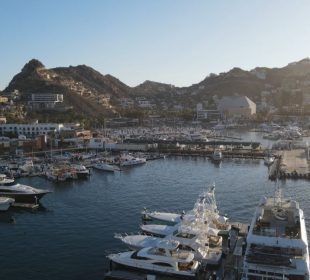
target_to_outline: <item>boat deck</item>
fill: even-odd
[[[257,235],[288,238],[299,239],[301,238],[300,233],[301,232],[299,223],[297,223],[294,213],[291,209],[284,207],[279,208],[275,207],[271,208],[269,207],[264,209],[264,213],[262,218],[257,221],[253,230],[253,233]]]

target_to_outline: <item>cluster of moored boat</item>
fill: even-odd
[[[231,235],[230,225],[227,221],[227,217],[219,214],[216,204],[214,193],[214,186],[200,195],[191,211],[181,214],[142,210],[142,218],[149,223],[141,225],[141,229],[144,234],[134,235],[116,235],[131,251],[107,255],[112,264],[131,270],[136,270],[149,274],[169,275],[174,278],[199,279],[210,279],[210,275],[214,276],[214,271],[209,275],[208,267],[218,268],[222,260],[222,255],[227,254],[226,248],[223,244],[224,231]],[[242,253],[235,254],[243,259],[242,274],[233,279],[251,280],[256,279],[292,279],[309,280],[309,255],[304,213],[296,201],[282,197],[281,189],[277,186],[274,197],[261,199],[248,230],[246,242],[242,242]],[[199,277],[203,274],[203,278]]]
[[[216,266],[220,263],[222,256],[222,236],[218,235],[222,231],[229,231],[230,227],[225,216],[221,216],[218,211],[216,204],[213,185],[207,192],[200,194],[192,210],[182,214],[161,212],[152,212],[145,209],[142,212],[142,219],[149,222],[140,226],[143,234],[133,235],[115,235],[131,250],[126,252],[116,254],[112,254],[108,256],[112,263],[128,268],[156,274],[162,274],[176,277],[195,278],[202,263],[203,266],[212,265]]]
[[[110,172],[119,171],[124,167],[138,165],[146,163],[147,157],[134,155],[129,153],[123,154],[117,157],[110,157],[98,155],[94,153],[84,154],[81,156],[69,155],[67,153],[64,155],[56,155],[51,158],[31,158],[3,161],[0,167],[0,172],[15,178],[29,176],[43,176],[52,181],[65,181],[75,179],[87,178],[90,174],[90,167],[98,170]]]

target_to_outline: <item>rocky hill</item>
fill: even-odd
[[[227,72],[217,74],[211,74],[202,81],[187,87],[178,87],[168,84],[147,81],[135,87],[130,87],[111,75],[103,75],[90,67],[84,65],[46,69],[42,63],[35,59],[30,60],[12,80],[3,92],[9,92],[17,89],[22,93],[22,101],[29,93],[46,92],[63,93],[65,103],[72,106],[77,111],[90,116],[110,115],[121,110],[121,100],[125,98],[135,101],[138,97],[147,99],[154,105],[152,109],[172,108],[177,105],[187,109],[193,109],[198,102],[212,102],[216,98],[227,95],[246,95],[256,102],[260,102],[266,94],[267,100],[281,106],[286,102],[290,102],[292,93],[301,92],[310,92],[310,60],[306,58],[298,62],[291,63],[282,68],[270,68],[258,67],[250,71],[246,71],[239,68],[234,68]]]

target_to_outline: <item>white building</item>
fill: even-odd
[[[143,108],[152,108],[154,107],[154,103],[153,105],[149,100],[138,100],[138,107]]]
[[[22,124],[12,124],[8,123],[10,124],[0,124],[0,135],[14,134],[19,136],[20,135],[24,135],[28,137],[34,137],[40,135],[45,135],[52,132],[56,133],[63,129],[64,125],[63,124],[49,123],[44,123]]]
[[[47,93],[34,93],[32,94],[31,95],[31,101],[28,102],[28,104],[32,106],[32,109],[38,110],[37,109],[41,110],[48,109],[53,109],[59,104],[63,103],[63,94]]]
[[[208,119],[209,120],[213,120],[220,119],[220,114],[218,110],[216,110],[204,109],[202,103],[198,103],[196,106],[196,118],[199,122],[199,120],[204,120]]]
[[[256,104],[252,101],[246,96],[225,96],[219,101],[218,105],[218,109],[223,117],[232,117],[239,118],[243,117],[248,118],[255,114],[256,114]]]

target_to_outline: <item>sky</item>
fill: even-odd
[[[282,67],[293,61],[297,61],[310,56],[310,0],[304,0],[216,0],[47,0],[0,0],[0,91],[6,87],[14,75],[20,71],[26,62],[33,58],[39,59],[47,68],[84,64],[92,67],[103,74],[110,74],[131,86],[135,86],[147,80],[167,83],[179,86],[187,86],[199,82],[211,73],[225,72],[236,66],[249,71],[257,66]]]

